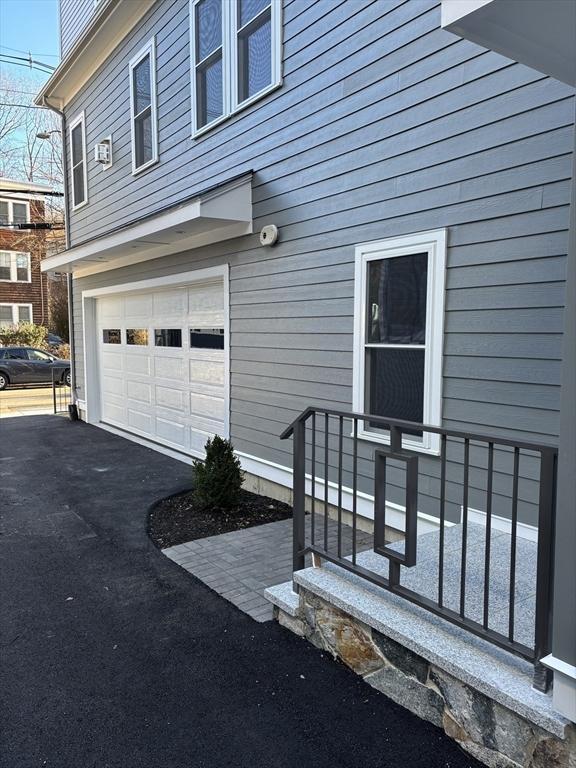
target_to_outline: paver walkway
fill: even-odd
[[[266,588],[290,580],[292,576],[292,520],[288,519],[202,539],[164,549],[163,553],[257,621],[271,621],[273,612],[271,604],[263,595]],[[337,525],[329,519],[328,534],[329,548],[335,551],[337,538]],[[372,537],[358,530],[357,535],[357,550],[361,551],[371,545]],[[343,551],[345,555],[350,548],[351,529],[343,525]],[[322,530],[323,516],[316,514],[317,530]],[[308,516],[307,521],[307,541],[309,537],[310,521]]]
[[[146,535],[147,510],[154,501],[188,484],[191,467],[93,427],[49,415],[0,420],[0,658],[0,768],[404,768],[479,768],[479,764],[465,754],[438,729],[385,698],[341,664],[273,622],[257,623],[156,550]]]

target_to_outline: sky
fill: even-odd
[[[55,66],[59,61],[58,7],[58,0],[0,0],[0,55],[0,71],[4,76],[32,74],[28,68],[8,63],[6,56],[27,56],[30,51],[32,58]],[[34,77],[40,84],[49,76],[36,71]]]

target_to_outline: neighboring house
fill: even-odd
[[[40,265],[46,254],[46,237],[44,232],[18,228],[16,225],[44,222],[45,218],[44,194],[51,189],[43,185],[11,180],[0,177],[0,325],[4,326],[26,322],[48,325],[48,276],[42,273]]]
[[[305,407],[335,408],[504,438],[558,444],[566,264],[574,139],[574,87],[444,30],[435,0],[386,1],[272,0],[138,0],[60,0],[63,61],[40,94],[37,102],[64,112],[69,229],[67,250],[47,260],[44,269],[73,273],[74,391],[82,419],[179,457],[202,456],[205,440],[215,432],[231,438],[251,482],[272,492],[292,487],[292,449],[278,435]],[[349,431],[343,436],[344,466],[338,467],[337,448],[326,451],[331,503],[373,518],[374,450],[391,444],[388,432],[367,420],[359,422],[354,455]],[[438,531],[441,436],[415,429],[403,441],[420,457],[419,526]],[[535,468],[524,470],[519,521],[534,532],[539,508]],[[390,476],[388,526],[401,528],[404,491],[399,473]],[[494,513],[509,520],[513,462],[499,474]],[[463,464],[452,456],[447,517],[456,524],[467,506],[453,489]],[[471,503],[486,522],[486,479],[477,465],[471,474]],[[306,491],[324,499],[323,481],[313,491],[308,477]]]

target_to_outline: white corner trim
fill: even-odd
[[[240,458],[243,470],[289,488],[293,487],[293,474],[292,469],[240,451],[235,451],[236,455]],[[386,508],[386,523],[391,527],[403,532],[405,525],[405,511],[403,506],[388,501]],[[358,491],[357,495],[357,510],[360,515],[369,519],[374,519],[374,496]],[[418,534],[439,530],[439,520],[432,516],[418,511]],[[352,511],[353,494],[351,489],[344,486],[342,490],[342,503],[344,510]],[[336,483],[329,481],[328,486],[328,503],[337,507],[338,501],[338,487]],[[324,501],[324,480],[316,477],[315,488],[315,498],[322,502]],[[306,495],[312,495],[312,476],[306,473]],[[454,523],[446,521],[446,526],[451,527]]]
[[[517,534],[519,538],[534,542],[538,542],[538,528],[534,526],[518,521],[517,524]],[[491,528],[511,535],[512,529],[512,524],[510,519],[498,515],[492,514],[491,519]],[[486,526],[487,515],[485,511],[468,508],[468,521]],[[461,520],[463,516],[463,507],[460,506]]]
[[[553,654],[550,654],[540,660],[542,664],[548,668],[560,673],[576,681],[576,665],[572,665],[560,659],[556,658]]]

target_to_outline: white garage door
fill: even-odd
[[[203,283],[167,289],[106,296],[97,299],[96,312],[101,421],[187,453],[202,454],[207,437],[225,432],[225,377],[224,294],[223,282]]]

